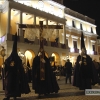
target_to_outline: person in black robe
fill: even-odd
[[[9,57],[5,60],[4,64],[4,68],[3,70],[4,78],[3,76],[4,80],[5,78],[4,83],[5,97],[7,97],[2,100],[10,100],[10,97],[14,97],[14,100],[16,100],[16,97],[20,97],[21,95],[21,93],[29,93],[30,91],[30,89],[28,83],[26,81],[24,70],[22,63],[22,61],[18,55],[17,50],[17,34],[13,36],[16,38],[14,38],[13,49]]]
[[[84,37],[82,32],[81,37],[81,56],[80,54],[77,58],[75,67],[74,72],[73,82],[73,86],[79,87],[80,90],[91,89],[92,87],[92,83],[94,83],[94,84],[98,81],[94,79],[98,78],[97,77],[96,71],[93,65],[92,59],[88,54],[87,56],[86,51],[84,43]]]
[[[45,80],[41,80],[40,77],[40,58],[41,52],[39,52],[37,56],[34,58],[32,68],[32,89],[33,89],[36,91],[34,92],[40,95],[38,96],[42,95],[46,95],[52,93],[58,93],[59,89],[58,82],[57,84],[56,78],[53,72],[51,67],[49,58],[46,57],[44,53],[44,57],[45,58],[41,59],[42,63],[44,63],[45,73]]]
[[[82,51],[81,56],[80,54],[77,58],[76,65],[74,71],[75,71],[74,74],[74,81],[73,85],[77,87],[79,87],[80,90],[91,89],[92,87],[91,88],[92,83],[91,82],[93,73],[92,70],[92,60],[90,56],[85,53],[86,52],[84,48],[82,48]]]

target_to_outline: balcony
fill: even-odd
[[[93,54],[96,55],[97,55],[97,51],[93,51]]]
[[[51,42],[51,47],[58,47],[58,43],[56,42]]]
[[[66,44],[61,44],[61,48],[63,49],[66,49]]]
[[[79,53],[79,49],[75,48],[74,47],[74,52],[77,53]]]
[[[79,53],[79,49],[75,48],[70,48],[70,52],[77,53]]]

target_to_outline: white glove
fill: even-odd
[[[42,55],[41,51],[40,53],[39,51],[38,56]]]
[[[79,61],[80,66],[82,63],[82,61]]]
[[[41,59],[42,63],[46,63],[46,62],[42,57]]]

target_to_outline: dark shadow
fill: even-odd
[[[82,92],[65,92],[52,94],[47,95],[43,96],[34,96],[26,97],[18,98],[18,100],[27,100],[25,99],[31,100],[44,99],[51,98],[55,98],[64,97],[73,96],[77,96],[84,95],[85,94],[83,90]]]

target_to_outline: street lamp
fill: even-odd
[[[5,55],[5,50],[3,46],[1,46],[1,48],[0,53],[3,58],[2,70],[1,68],[2,71],[0,73],[2,73],[2,76],[1,76],[3,79],[3,83],[4,83],[5,77],[4,64],[4,57],[6,54]],[[4,89],[4,84],[3,85],[3,91]]]
[[[1,51],[1,55],[3,58],[3,64],[4,62],[4,57],[6,54],[5,55],[5,50],[3,46],[2,47]]]

